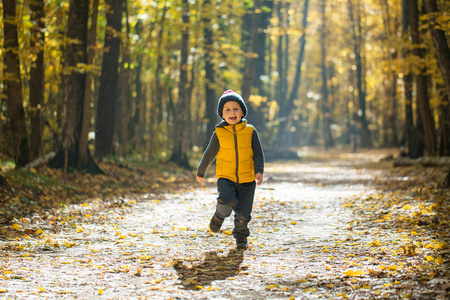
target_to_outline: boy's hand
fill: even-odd
[[[200,183],[204,183],[204,178],[202,177],[198,177],[200,176],[196,175],[197,182],[198,180]]]
[[[257,180],[257,184],[258,186],[262,184],[263,180],[263,175],[261,173],[257,173],[255,176],[256,180]]]

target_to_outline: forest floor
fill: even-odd
[[[66,180],[73,188],[63,190],[48,183],[37,183],[40,192],[30,191],[30,202],[62,202],[57,209],[33,210],[23,218],[13,217],[0,227],[0,299],[29,299],[264,299],[450,299],[450,293],[450,200],[450,190],[441,187],[448,169],[441,167],[428,168],[420,166],[394,168],[390,160],[382,160],[389,151],[363,151],[356,153],[336,152],[305,156],[303,160],[270,162],[266,164],[265,181],[256,191],[248,251],[236,250],[232,234],[232,217],[225,220],[221,233],[208,232],[208,225],[215,208],[216,192],[212,169],[208,172],[209,178],[204,185],[198,184],[191,172],[124,169],[102,166],[109,174],[98,177],[76,174]],[[23,192],[16,188],[16,194],[23,198]],[[77,204],[70,204],[70,198],[77,198]],[[8,201],[14,201],[10,190]]]

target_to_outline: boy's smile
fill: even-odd
[[[244,116],[243,111],[239,103],[235,101],[229,101],[224,104],[223,109],[222,115],[225,121],[229,124],[236,124],[240,122],[243,116]]]

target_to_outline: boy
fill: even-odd
[[[217,112],[222,121],[218,124],[203,155],[197,171],[196,179],[203,184],[206,170],[216,157],[216,170],[218,195],[215,213],[210,222],[210,229],[213,233],[219,231],[225,218],[231,215],[233,209],[235,213],[233,234],[238,249],[247,249],[247,238],[250,234],[248,224],[251,219],[251,215],[256,184],[260,185],[263,181],[264,163],[264,153],[256,129],[244,119],[247,114],[247,108],[242,97],[230,89],[223,93],[218,102]]]

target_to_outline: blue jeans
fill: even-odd
[[[255,190],[256,184],[255,180],[252,182],[239,184],[224,178],[219,178],[217,182],[217,188],[219,195],[217,199],[216,210],[216,215],[223,219],[230,216],[233,209],[235,212],[233,235],[236,239],[245,241],[250,234],[248,227],[248,224],[251,219],[251,215]]]

